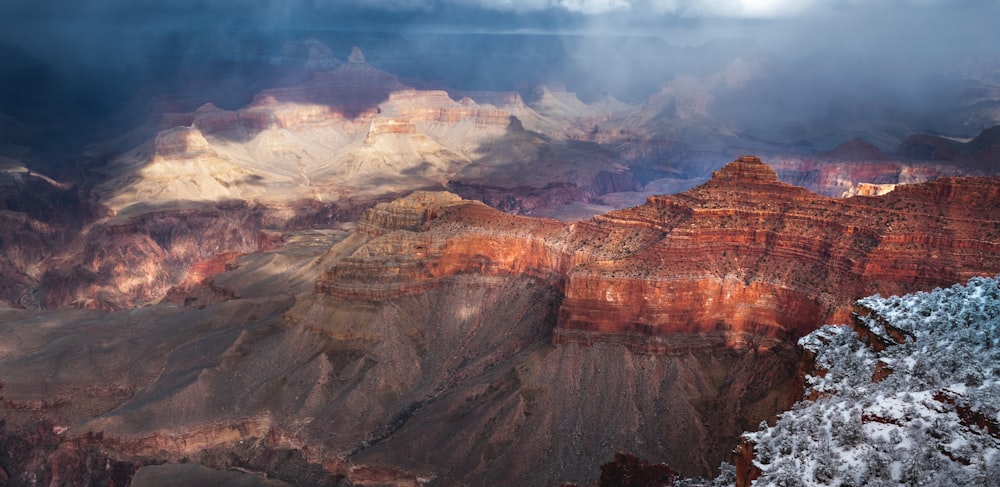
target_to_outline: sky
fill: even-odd
[[[838,99],[857,95],[898,97],[901,109],[933,102],[941,91],[953,89],[942,79],[983,76],[1000,86],[1000,0],[368,0],[364,2],[337,0],[1,0],[0,5],[0,78],[13,57],[3,55],[3,49],[23,50],[47,66],[58,80],[46,84],[63,89],[77,85],[95,88],[73,89],[75,99],[85,90],[96,92],[94,106],[127,88],[114,77],[126,72],[160,76],[149,64],[166,50],[177,48],[177,64],[232,41],[228,33],[236,30],[265,39],[271,36],[286,38],[319,30],[376,31],[396,33],[574,34],[578,39],[565,47],[566,63],[555,63],[567,79],[594,78],[578,85],[640,99],[689,71],[701,77],[705,64],[719,70],[730,69],[733,62],[754,62],[768,56],[779,61],[789,85],[775,89],[792,100],[781,109],[805,111],[838,104]],[[489,80],[497,66],[485,65],[462,72],[466,80]],[[664,54],[663,45],[691,47],[685,58]],[[14,103],[2,99],[21,96],[0,93],[0,111]],[[607,42],[608,37],[635,37],[640,42]],[[346,58],[348,46],[331,46],[341,58]],[[412,58],[421,59],[420,43],[414,41]],[[533,56],[527,47],[512,55]],[[378,63],[378,56],[369,56],[369,62]],[[463,88],[477,88],[469,81]],[[702,52],[709,61],[698,60]]]
[[[1000,0],[369,0],[365,1],[321,0],[51,0],[5,0],[0,3],[0,41],[29,47],[33,51],[73,51],[116,29],[142,30],[151,37],[177,28],[239,28],[265,31],[287,29],[370,29],[463,32],[570,32],[594,35],[655,35],[677,44],[697,44],[719,37],[753,37],[768,47],[790,50],[827,46],[898,49],[995,50],[1000,41],[996,21],[1000,16]],[[124,41],[144,42],[140,36]]]
[[[448,25],[473,29],[516,27],[519,23],[540,28],[586,28],[593,23],[640,23],[643,30],[685,21],[784,19],[790,21],[808,21],[820,18],[845,18],[857,21],[883,21],[888,29],[896,21],[914,17],[941,18],[948,21],[942,28],[953,28],[952,20],[985,26],[983,14],[997,12],[997,0],[368,0],[364,1],[322,0],[94,0],[83,2],[71,0],[5,0],[0,6],[1,24],[19,31],[48,22],[65,24],[94,22],[107,24],[152,23],[182,20],[212,21],[223,24],[285,27],[322,24],[343,26],[355,22],[400,26],[408,23]]]

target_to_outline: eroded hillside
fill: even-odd
[[[296,484],[553,484],[594,479],[597,467],[621,451],[669,464],[685,475],[711,475],[745,430],[786,409],[798,396],[796,339],[822,323],[848,316],[853,301],[867,294],[929,289],[955,280],[1000,272],[998,183],[991,178],[951,178],[900,187],[884,197],[828,198],[778,181],[774,171],[754,157],[743,157],[716,172],[709,182],[679,195],[650,197],[644,205],[576,223],[516,216],[446,193],[418,193],[367,209],[354,227],[288,234],[265,251],[253,250],[207,259],[179,278],[166,303],[115,312],[5,310],[0,330],[5,450],[0,459],[5,476],[21,482],[87,477],[91,464],[115,465],[122,480],[146,463],[193,461],[216,469],[243,468]],[[301,468],[282,469],[277,457]]]

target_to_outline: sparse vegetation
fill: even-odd
[[[805,485],[953,485],[957,486],[996,485],[1000,470],[1000,382],[995,373],[1000,354],[1000,278],[974,278],[967,285],[891,298],[875,296],[858,301],[874,313],[858,319],[859,324],[884,343],[897,343],[878,351],[847,326],[826,326],[803,338],[799,344],[816,354],[816,364],[826,373],[807,377],[809,390],[821,396],[815,401],[798,403],[794,409],[783,414],[775,425],[745,436],[756,445],[754,464],[763,473],[754,486]],[[873,377],[878,361],[890,366],[892,373],[877,382]],[[885,323],[909,337],[899,344]]]

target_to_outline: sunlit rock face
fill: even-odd
[[[347,62],[328,69],[313,70],[308,81],[259,91],[245,107],[226,111],[208,102],[191,113],[165,113],[154,138],[100,166],[99,170],[111,177],[92,192],[96,203],[115,213],[142,211],[142,206],[177,207],[186,202],[214,202],[226,200],[251,200],[259,202],[376,198],[422,189],[451,187],[461,194],[521,213],[573,201],[588,201],[601,194],[638,188],[627,167],[617,164],[612,154],[591,142],[564,140],[577,132],[575,117],[599,116],[602,111],[577,101],[572,112],[545,116],[526,106],[519,97],[487,96],[481,104],[468,97],[452,98],[446,90],[415,89],[369,64],[359,49],[354,48]],[[320,47],[305,43],[311,53]]]
[[[890,152],[913,128],[833,130],[819,126],[783,133],[760,112],[730,118],[749,96],[739,88],[766,74],[767,63],[739,60],[722,76],[678,76],[645,100],[581,99],[558,84],[504,92],[461,91],[437,82],[399,79],[357,48],[337,54],[314,38],[287,44],[266,60],[274,70],[219,68],[223,76],[255,78],[245,83],[202,76],[151,102],[138,101],[114,123],[73,134],[0,113],[0,476],[0,485],[123,484],[149,463],[192,461],[215,470],[183,467],[173,472],[213,482],[254,471],[294,485],[546,485],[593,481],[597,467],[622,450],[672,465],[686,475],[710,475],[745,430],[785,409],[796,396],[798,353],[790,341],[823,321],[841,321],[856,296],[922,289],[997,270],[997,180],[936,178],[995,174],[996,128],[968,142],[917,135]],[[32,151],[60,144],[52,137],[112,137],[56,162]],[[75,188],[28,170],[66,164]],[[749,156],[711,173],[744,150],[763,154],[775,172]],[[155,93],[191,73],[186,71],[140,88]],[[572,206],[571,223],[515,215],[559,215],[562,206]],[[827,152],[815,152],[861,134],[879,146],[855,138]],[[65,118],[62,97],[46,103]],[[133,482],[150,482],[150,468]]]
[[[558,246],[565,225],[552,220],[520,218],[500,212],[481,203],[461,199],[449,193],[415,193],[406,198],[374,207],[362,216],[358,226],[374,237],[349,257],[328,271],[317,283],[317,291],[340,297],[377,301],[390,297],[425,291],[448,277],[464,274],[491,276],[512,276],[525,275],[541,279],[554,286],[558,285],[565,255]]]
[[[1000,210],[995,179],[945,179],[918,185],[904,185],[882,198],[830,199],[777,181],[775,172],[755,158],[744,157],[720,170],[707,184],[675,196],[651,197],[646,205],[597,217],[595,225],[634,228],[633,236],[657,230],[664,237],[650,240],[626,258],[582,264],[570,271],[557,340],[562,329],[588,331],[629,331],[654,335],[678,331],[720,331],[740,342],[739,335],[780,337],[802,335],[818,322],[847,320],[853,298],[876,292],[898,293],[938,286],[999,270],[997,222]]]
[[[710,182],[679,195],[650,197],[645,205],[599,216],[591,222],[568,225],[551,221],[518,218],[451,196],[417,195],[369,210],[360,224],[375,237],[348,259],[329,270],[316,289],[335,296],[378,299],[397,293],[417,292],[446,276],[465,274],[534,276],[565,292],[555,341],[595,334],[667,335],[673,332],[711,332],[737,343],[748,344],[752,337],[777,339],[805,334],[817,322],[846,319],[853,298],[877,291],[902,292],[940,285],[999,270],[997,229],[999,189],[991,179],[943,179],[919,185],[904,185],[882,198],[829,199],[778,181],[776,172],[754,157],[743,157],[715,173]]]
[[[419,194],[369,210],[358,225],[366,241],[327,270],[315,284],[318,294],[381,309],[471,287],[471,282],[503,283],[518,276],[527,277],[553,303],[551,351],[537,352],[530,365],[517,365],[517,381],[495,385],[500,398],[517,390],[526,416],[509,417],[520,439],[504,453],[521,457],[560,437],[578,421],[595,421],[606,435],[617,438],[616,424],[646,425],[664,442],[661,450],[637,442],[627,447],[652,453],[687,472],[707,471],[705,460],[735,445],[733,433],[785,408],[795,396],[797,356],[788,346],[820,323],[847,319],[855,297],[880,290],[887,292],[929,288],[969,276],[998,272],[996,180],[986,179],[951,179],[904,187],[882,198],[833,199],[779,182],[776,173],[754,157],[743,157],[722,169],[705,185],[675,196],[652,197],[646,205],[605,215],[586,223],[569,224],[515,217],[445,194]],[[594,435],[597,446],[570,441],[565,452],[536,453],[553,461],[583,449],[585,459],[612,454]],[[375,343],[379,338],[361,327],[339,325],[328,332],[350,343]],[[408,464],[413,459],[390,440],[358,458],[380,458]],[[503,472],[513,478],[548,478],[523,463],[505,464]],[[564,404],[562,396],[623,398],[574,408]],[[549,415],[566,407],[582,415],[568,423]],[[670,396],[668,412],[652,413],[643,404],[662,404]],[[415,423],[404,437],[413,442],[424,433]],[[475,478],[494,467],[477,467],[467,472]],[[599,420],[613,409],[618,420]],[[393,312],[413,318],[415,310]],[[578,440],[592,445],[589,432]],[[689,447],[680,450],[672,437]]]
[[[817,321],[845,318],[852,297],[878,288],[895,292],[942,284],[996,269],[996,190],[991,180],[946,180],[901,188],[888,198],[840,200],[825,198],[777,181],[776,173],[757,159],[748,156],[721,169],[708,184],[676,196],[652,197],[646,205],[603,215],[588,223],[561,227],[550,222],[518,219],[464,201],[412,210],[418,217],[408,233],[389,233],[374,240],[345,263],[332,269],[319,288],[337,295],[365,278],[379,283],[377,268],[387,272],[385,284],[411,282],[420,286],[442,276],[471,272],[545,275],[566,293],[558,331],[622,332],[655,335],[679,331],[717,331],[777,337],[802,334]],[[391,220],[380,213],[403,212],[408,202],[372,209],[368,219]],[[448,225],[456,219],[465,222],[462,226]]]
[[[651,197],[644,205],[576,223],[516,216],[443,192],[420,192],[367,209],[350,232],[305,234],[233,254],[198,255],[161,304],[118,312],[5,310],[0,316],[0,381],[9,442],[35,440],[34,456],[19,456],[7,471],[12,477],[29,471],[46,482],[54,472],[85,472],[51,455],[62,444],[83,445],[79,465],[104,461],[127,476],[145,463],[192,461],[219,470],[238,467],[291,483],[552,485],[593,480],[600,465],[620,451],[668,463],[684,475],[709,475],[729,454],[743,431],[787,408],[798,395],[796,338],[824,322],[840,320],[858,296],[928,288],[972,275],[999,273],[997,180],[985,178],[948,179],[900,187],[882,197],[827,198],[778,181],[776,173],[754,157],[743,157],[719,170],[709,182],[679,195]],[[181,246],[192,235],[253,235],[275,225],[266,212],[247,222],[216,208],[234,227],[210,226],[188,218],[189,233],[164,233],[141,248],[152,252],[171,241]],[[163,218],[117,219],[145,229]],[[33,433],[40,423],[52,433],[41,440]],[[285,458],[299,467],[284,470],[274,459]]]
[[[183,278],[186,267],[225,252],[253,252],[260,228],[272,224],[276,230],[299,229],[357,216],[367,207],[418,190],[447,190],[506,212],[584,220],[597,213],[642,203],[648,195],[683,190],[708,179],[704,168],[717,166],[719,150],[702,150],[674,138],[668,118],[682,115],[663,108],[704,90],[685,81],[655,96],[644,110],[608,98],[587,104],[560,87],[535,87],[526,102],[518,93],[467,92],[414,88],[370,64],[359,50],[352,50],[346,63],[335,60],[326,47],[314,40],[288,46],[287,55],[308,65],[309,79],[261,90],[243,108],[225,109],[208,102],[195,110],[163,113],[153,134],[135,133],[88,151],[84,181],[78,191],[61,188],[59,198],[77,199],[24,226],[12,219],[10,235],[23,243],[11,247],[15,262],[0,263],[9,279],[3,302],[30,307],[90,306],[111,309],[155,301]],[[812,158],[777,156],[770,158],[782,180],[830,196],[883,194],[898,185],[971,172],[962,158],[951,161],[901,161],[858,139]],[[205,243],[198,248],[154,245],[164,229],[129,223],[130,218],[152,213],[170,221],[199,220]],[[699,119],[711,98],[678,105],[687,123]],[[990,159],[990,130],[961,150]],[[228,222],[211,229],[210,221],[218,213],[243,225],[226,230]],[[672,176],[651,181],[659,173],[643,166],[647,161]],[[216,207],[248,207],[242,215]],[[59,214],[73,214],[80,221],[59,221]],[[256,223],[255,211],[275,215]]]
[[[313,69],[310,80],[260,91],[247,106],[230,111],[208,103],[189,113],[165,112],[154,135],[130,149],[95,149],[87,180],[80,191],[84,203],[52,212],[84,212],[74,234],[47,216],[19,239],[27,242],[58,241],[53,235],[65,235],[66,242],[33,246],[26,257],[11,251],[17,262],[9,264],[10,288],[0,299],[33,307],[81,307],[119,309],[160,300],[168,289],[181,283],[189,266],[229,252],[246,253],[268,248],[276,234],[262,236],[263,230],[282,232],[354,220],[366,207],[416,190],[449,188],[462,195],[519,214],[572,202],[587,202],[602,194],[638,188],[628,168],[616,163],[611,154],[592,142],[561,140],[559,128],[571,122],[543,117],[514,98],[500,107],[463,98],[457,101],[444,90],[418,90],[402,84],[395,76],[370,66],[359,49],[354,49],[347,62]],[[321,45],[308,41],[301,46],[290,46],[290,55],[325,58]],[[549,135],[525,129],[518,115]],[[143,135],[139,132],[112,145]],[[9,235],[19,234],[14,222]]]

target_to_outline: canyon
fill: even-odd
[[[588,485],[609,460],[664,462],[683,476],[713,477],[747,430],[789,408],[802,394],[803,352],[795,342],[825,323],[848,323],[858,298],[928,290],[1000,272],[1000,118],[975,111],[976,130],[951,138],[907,126],[808,128],[786,135],[732,103],[779,75],[766,56],[724,58],[720,68],[670,80],[640,100],[579,96],[558,82],[493,91],[397,76],[356,48],[341,62],[327,45],[313,38],[283,44],[263,67],[235,69],[222,81],[197,77],[181,87],[112,115],[63,164],[42,134],[63,126],[1,115],[0,203],[0,484],[72,483],[165,485],[169,477],[253,485]],[[986,102],[977,97],[959,110],[964,113]]]
[[[675,133],[672,123],[694,123],[664,106],[690,95],[690,84],[672,85],[639,107],[606,98],[586,103],[561,86],[538,86],[528,94],[411,87],[389,73],[372,66],[357,47],[343,63],[318,41],[286,45],[280,62],[295,62],[295,53],[306,58],[297,82],[259,90],[241,108],[223,109],[209,102],[191,108],[193,93],[157,99],[146,119],[119,137],[90,144],[77,164],[79,174],[65,183],[39,172],[41,154],[27,153],[4,158],[5,275],[9,276],[0,292],[2,302],[29,308],[86,307],[117,310],[155,301],[182,279],[189,266],[227,252],[266,250],[281,233],[356,220],[364,209],[418,190],[446,190],[511,213],[581,221],[606,212],[642,204],[650,195],[679,192],[704,182],[721,163],[746,150],[761,149],[782,180],[828,196],[885,194],[898,185],[951,176],[987,176],[996,173],[997,129],[988,129],[966,142],[919,134],[902,140],[898,153],[887,153],[860,138],[850,140],[829,151],[803,154],[742,138],[729,128],[723,143]],[[715,105],[707,101],[698,108],[713,120]]]
[[[778,181],[775,171],[754,157],[742,157],[718,170],[707,183],[680,194],[650,197],[645,204],[576,223],[511,215],[450,193],[420,192],[366,209],[355,224],[338,230],[295,232],[263,251],[227,254],[191,268],[190,278],[170,292],[168,303],[112,312],[96,310],[5,311],[2,328],[3,403],[8,450],[2,465],[9,477],[47,479],[80,471],[75,465],[104,462],[128,473],[161,462],[193,461],[212,468],[256,470],[293,484],[532,484],[585,483],[619,450],[662,460],[685,475],[710,475],[746,429],[789,407],[800,391],[794,386],[801,356],[793,341],[823,323],[848,319],[853,301],[873,291],[901,293],[1000,271],[1000,186],[994,178],[948,178],[900,187],[881,197],[828,198]],[[298,473],[278,468],[275,458],[293,459]],[[26,445],[38,453],[30,463],[17,452]]]

